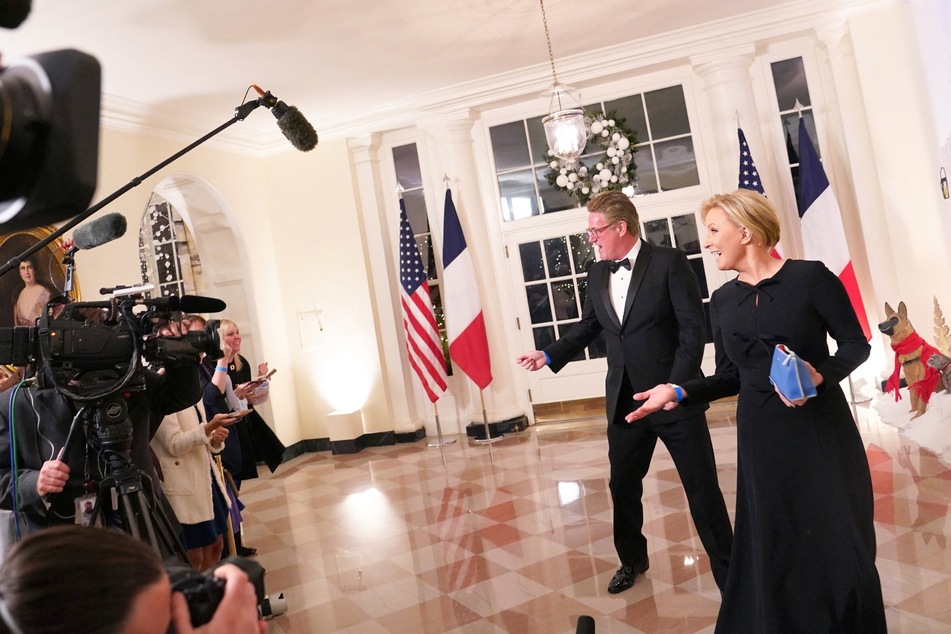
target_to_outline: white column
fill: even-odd
[[[486,408],[486,416],[490,424],[520,418],[526,414],[515,396],[513,375],[514,359],[509,358],[504,331],[506,322],[500,310],[499,289],[493,284],[491,240],[499,238],[489,235],[485,212],[495,207],[482,199],[472,135],[474,119],[470,110],[430,116],[418,125],[425,132],[429,161],[429,181],[436,196],[440,235],[435,242],[440,245],[443,220],[445,192],[447,185],[452,188],[452,195],[472,258],[477,278],[488,339],[493,381],[483,392]],[[468,403],[465,407],[472,422],[483,422],[479,388],[467,378],[464,383],[454,382],[455,386],[466,385],[468,390]],[[462,404],[464,395],[456,393],[456,397]]]
[[[406,361],[401,309],[399,300],[397,259],[394,224],[385,222],[386,207],[381,199],[380,172],[378,153],[380,145],[380,136],[375,134],[357,139],[350,139],[348,143],[356,177],[370,287],[372,291],[371,301],[376,315],[376,330],[379,341],[385,398],[389,412],[387,420],[363,420],[367,432],[392,430],[398,433],[413,433],[423,428],[422,418],[415,411],[412,370]]]
[[[766,192],[777,204],[781,199],[780,176],[773,152],[764,139],[753,92],[750,70],[755,54],[755,46],[750,43],[690,58],[694,71],[703,83],[712,129],[717,168],[712,185],[714,192],[729,192],[737,189],[738,179],[739,151],[736,127],[742,127]],[[786,256],[799,251],[798,215],[793,210],[780,214],[782,245]]]
[[[899,287],[893,246],[890,236],[867,115],[851,40],[844,24],[816,29],[817,36],[825,45],[827,56],[825,60],[820,48],[820,64],[826,101],[830,105],[826,130],[831,160],[845,171],[851,183],[841,178],[835,184],[853,262],[860,285],[870,324],[878,323],[883,303],[899,296]]]

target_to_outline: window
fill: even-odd
[[[820,151],[818,146],[814,115],[807,83],[803,59],[800,57],[772,63],[771,68],[780,114],[780,120],[784,130],[787,154],[797,202],[799,197],[799,149],[798,130],[800,113],[817,153]]]
[[[143,283],[153,285],[154,289],[145,295],[149,298],[179,296],[198,293],[201,289],[201,264],[194,240],[178,212],[162,196],[152,193],[140,226],[139,243],[140,264]]]
[[[518,247],[524,284],[535,349],[542,350],[569,331],[573,324],[580,320],[587,289],[587,271],[594,259],[594,251],[587,239],[587,233],[576,234],[520,243]],[[572,361],[605,357],[606,351],[603,335],[599,335],[589,346]]]
[[[440,335],[447,372],[451,377],[452,371],[448,351],[448,337],[446,333],[445,317],[441,297],[441,286],[422,182],[421,169],[416,144],[409,144],[393,148],[392,152],[397,180],[401,188],[408,221],[420,250],[420,255],[426,269],[435,318]]]
[[[701,246],[695,213],[649,220],[644,222],[642,235],[644,240],[654,245],[677,248],[684,252],[698,280],[705,312],[706,326],[706,340],[708,344],[712,342],[709,305],[709,292],[701,250]]]
[[[670,87],[585,106],[588,112],[614,112],[616,118],[622,118],[637,135],[635,162],[635,194],[647,194],[699,185],[699,178],[694,147],[682,85]],[[546,174],[548,170],[547,144],[542,123],[542,116],[491,127],[489,131],[504,220],[514,221],[530,217],[580,207],[579,203],[565,192],[556,189],[547,183]],[[600,155],[600,146],[590,143],[580,161],[590,164]]]

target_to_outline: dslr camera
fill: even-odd
[[[225,564],[231,563],[242,569],[254,586],[257,598],[259,614],[263,618],[281,614],[286,611],[286,603],[282,595],[271,600],[264,592],[264,568],[255,561],[239,556],[225,558],[206,573],[199,573],[189,566],[177,561],[166,564],[173,592],[180,592],[185,596],[189,609],[192,627],[198,627],[207,623],[211,620],[223,597],[225,584],[225,580],[214,576],[214,570]]]

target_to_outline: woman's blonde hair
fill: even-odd
[[[238,325],[234,321],[226,319],[220,320],[218,332],[220,338],[223,342],[226,333],[229,328],[233,327],[240,332]],[[236,353],[233,360],[236,370],[238,371],[242,370],[243,366],[240,354]]]
[[[704,222],[709,211],[714,208],[720,208],[735,225],[747,228],[758,242],[771,249],[780,241],[780,226],[777,214],[771,202],[764,196],[751,190],[740,189],[728,194],[717,194],[703,201],[700,206],[701,217]]]

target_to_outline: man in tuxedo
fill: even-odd
[[[683,253],[677,249],[654,246],[639,239],[639,213],[629,198],[619,190],[597,194],[588,204],[588,239],[598,249],[599,259],[589,269],[582,318],[564,336],[544,349],[519,356],[515,361],[530,372],[548,366],[556,373],[603,332],[607,349],[606,406],[611,495],[614,507],[614,541],[621,565],[607,587],[613,595],[631,587],[636,577],[649,569],[647,545],[643,532],[642,480],[648,471],[658,437],[667,446],[684,486],[691,515],[710,562],[714,578],[721,591],[725,586],[732,543],[732,528],[719,485],[711,440],[705,417],[706,404],[683,406],[662,410],[630,425],[623,418],[641,404],[632,400],[633,394],[661,383],[676,384],[699,376],[704,342],[704,313],[697,279]]]

